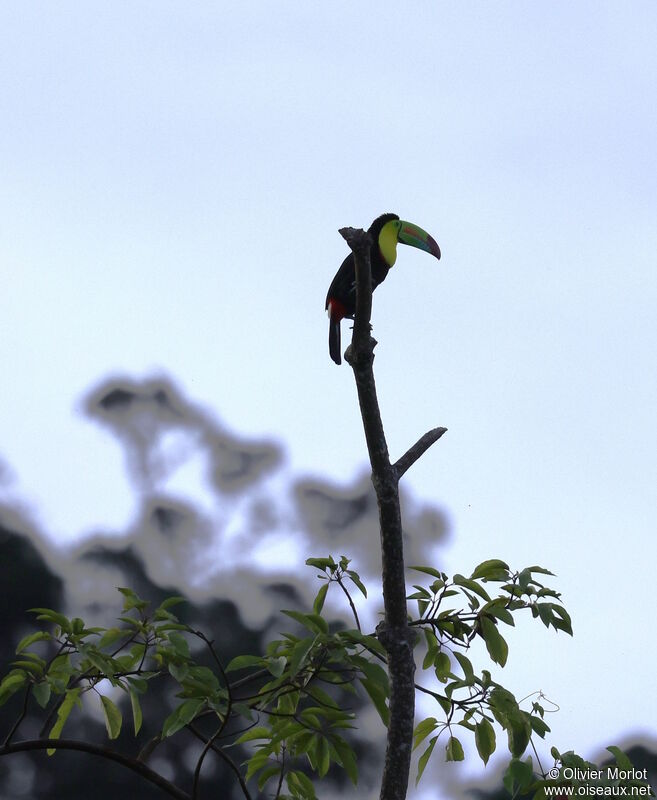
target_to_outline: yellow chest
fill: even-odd
[[[388,266],[392,267],[395,263],[397,255],[397,245],[398,239],[397,235],[398,229],[396,221],[392,221],[385,224],[381,230],[378,241],[380,252]]]

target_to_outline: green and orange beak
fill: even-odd
[[[404,244],[409,245],[422,250],[431,254],[439,260],[441,256],[440,248],[432,236],[415,224],[406,221],[400,220],[398,222],[399,227],[397,234],[398,241]]]

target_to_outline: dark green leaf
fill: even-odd
[[[508,655],[508,646],[506,642],[499,632],[497,627],[487,616],[482,616],[479,621],[481,634],[484,639],[489,655],[493,661],[503,667],[506,663]]]
[[[485,717],[481,721],[476,724],[475,731],[475,741],[478,753],[485,765],[494,751],[496,746],[496,738],[494,729],[490,722]]]
[[[3,705],[11,696],[22,688],[27,683],[27,674],[22,670],[16,669],[7,674],[0,684],[0,705]]]
[[[180,596],[172,596],[167,598],[160,604],[159,609],[167,610],[172,607],[181,603],[187,602],[185,597]]]
[[[118,591],[124,596],[123,609],[125,612],[135,608],[140,611],[142,611],[148,606],[148,602],[143,600],[131,589],[124,587],[117,587]]]
[[[272,734],[271,729],[264,726],[258,726],[248,730],[247,732],[243,734],[236,740],[236,744],[240,744],[245,742],[264,739],[267,740],[271,738]]]
[[[38,641],[50,640],[52,637],[50,633],[45,631],[38,631],[26,636],[21,640],[16,648],[16,654],[19,654],[32,644]]]
[[[128,691],[130,698],[133,717],[134,734],[138,736],[142,723],[142,711],[137,691],[131,687]]]
[[[292,651],[289,662],[289,670],[290,678],[295,677],[299,671],[306,666],[306,659],[308,655],[312,650],[318,637],[308,637],[297,642]]]
[[[52,622],[58,625],[64,633],[72,633],[72,627],[70,622],[66,616],[51,609],[45,608],[33,608],[28,610],[38,614],[37,619]]]
[[[260,667],[264,666],[264,660],[261,656],[244,655],[240,655],[230,661],[226,668],[226,672],[240,670],[249,667],[256,666]]]
[[[361,677],[360,681],[368,694],[381,718],[384,725],[387,728],[389,724],[389,710],[386,704],[387,696],[387,692],[383,689],[379,683]]]
[[[272,675],[277,678],[280,678],[284,671],[287,664],[287,659],[283,656],[275,658],[268,658],[266,664],[267,668]]]
[[[423,753],[418,761],[418,772],[416,780],[416,787],[420,780],[435,746],[438,736],[433,736],[427,748]]]
[[[328,742],[323,736],[319,736],[316,749],[317,766],[317,770],[320,777],[324,777],[327,773],[330,766],[330,756]]]
[[[466,578],[462,575],[456,574],[453,579],[455,585],[461,586],[471,590],[473,592],[478,595],[483,599],[487,601],[491,599],[489,595],[475,580]]]
[[[313,605],[313,612],[316,614],[320,614],[323,608],[329,585],[327,581],[320,588],[315,598]]]
[[[517,792],[528,788],[532,781],[533,777],[533,769],[531,757],[529,757],[523,762],[516,758],[512,759],[505,773],[503,780],[504,785],[508,792],[516,797]]]
[[[328,623],[318,614],[309,614],[291,610],[282,610],[283,613],[295,620],[314,633],[326,634],[329,630]]]
[[[357,763],[354,751],[348,743],[339,736],[336,735],[331,737],[331,746],[335,749],[337,757],[336,759],[343,767],[348,776],[354,785],[357,785],[358,775]]]
[[[101,695],[100,699],[102,704],[107,732],[110,739],[116,739],[120,733],[122,722],[122,716],[120,711],[110,698]]]
[[[445,574],[434,568],[425,566],[411,566],[408,568],[416,571],[427,574],[434,577],[442,580],[446,580]]]
[[[79,697],[81,690],[80,686],[78,688],[67,690],[65,697],[58,709],[57,714],[57,718],[49,734],[49,739],[58,739],[60,736],[65,723],[69,716],[73,708],[76,704],[80,705]],[[55,753],[56,748],[49,748],[46,753],[50,756]]]
[[[163,725],[162,733],[164,737],[168,737],[180,730],[193,720],[204,706],[206,702],[204,698],[194,698],[185,701],[168,716]]]
[[[470,661],[467,657],[460,653],[455,651],[454,655],[464,673],[465,681],[469,684],[474,683],[474,672],[473,667]]]
[[[531,715],[530,719],[530,723],[533,730],[536,734],[542,738],[544,738],[546,733],[551,731],[549,727],[540,717]]]
[[[47,681],[43,681],[33,686],[33,694],[39,705],[43,708],[47,707],[51,694],[51,686]]]
[[[421,742],[425,740],[439,725],[435,717],[430,717],[421,721],[415,728],[413,736],[414,739],[413,744],[413,749],[417,748]]]
[[[353,570],[347,570],[346,573],[352,581],[358,588],[365,598],[367,598],[367,592],[366,588],[362,582],[359,575]]]
[[[496,581],[503,580],[508,580],[509,576],[509,566],[504,561],[497,559],[491,559],[483,562],[478,565],[470,576],[473,580],[481,578],[483,579]]]
[[[263,769],[258,777],[258,782],[257,782],[259,790],[261,791],[265,785],[272,777],[280,775],[281,770],[281,766],[277,764],[274,764]]]
[[[451,735],[446,746],[446,761],[464,761],[464,752],[460,741],[455,737]]]
[[[168,635],[169,641],[173,647],[177,655],[183,658],[189,658],[190,656],[189,646],[187,641],[178,631],[171,631]]]
[[[330,567],[336,567],[337,565],[333,558],[329,556],[328,558],[312,558],[306,559],[305,563],[306,565],[315,567],[322,570],[325,570]]]
[[[448,678],[451,672],[451,663],[449,657],[445,651],[441,651],[436,654],[434,661],[435,669],[435,673],[439,681],[444,683]]]
[[[616,746],[610,746],[606,748],[614,757],[619,768],[623,770],[631,770],[633,767],[632,763],[628,756],[621,750]]]

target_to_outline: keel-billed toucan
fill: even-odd
[[[435,240],[426,232],[414,224],[400,220],[397,215],[389,213],[380,216],[374,221],[368,230],[372,243],[370,250],[370,256],[372,291],[385,279],[389,270],[395,263],[397,255],[396,251],[398,242],[416,247],[430,253],[440,260],[440,249]],[[336,364],[341,364],[341,346],[340,323],[343,318],[353,319],[356,305],[355,269],[353,252],[346,257],[330,285],[326,300],[326,307],[329,317],[329,348],[330,356]]]

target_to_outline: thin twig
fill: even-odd
[[[361,632],[361,627],[359,619],[355,605],[351,596],[349,592],[342,581],[341,577],[338,577],[336,580],[338,584],[341,588],[345,594],[347,598],[351,608],[356,624],[358,631]]]
[[[32,689],[32,685],[28,683],[23,702],[22,711],[10,730],[4,742],[4,746],[9,745],[12,739],[26,715],[29,698]]]
[[[209,745],[213,752],[224,761],[235,775],[239,783],[246,800],[252,800],[250,793],[238,766],[228,754],[221,748],[217,746],[214,740],[208,740],[191,722],[185,727],[201,741]]]

